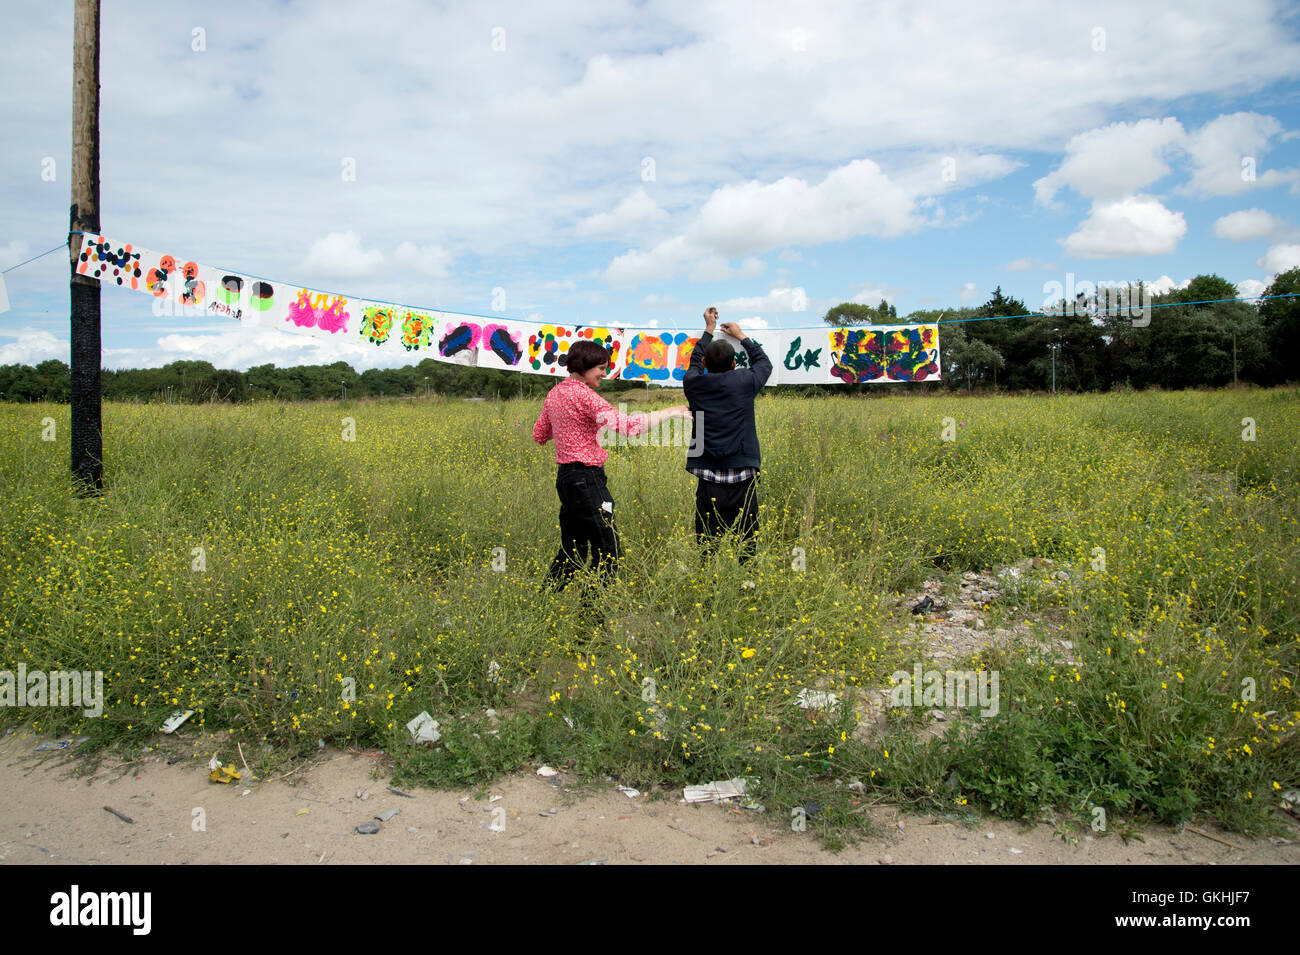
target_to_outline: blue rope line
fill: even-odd
[[[63,244],[55,247],[45,252],[39,254],[7,269],[0,270],[0,273],[6,274],[13,271],[54,252],[61,250],[66,250],[68,247],[66,242]]]

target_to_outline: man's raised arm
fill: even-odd
[[[716,307],[710,307],[704,312],[705,324],[705,330],[696,343],[692,351],[687,371],[683,379],[683,383],[688,379],[696,377],[704,372],[704,353],[712,338],[718,315]]]

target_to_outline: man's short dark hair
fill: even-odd
[[[567,353],[567,368],[570,373],[582,374],[595,367],[608,365],[611,357],[611,352],[595,342],[591,341],[580,341],[571,345]]]
[[[719,373],[727,371],[733,367],[735,359],[735,352],[731,345],[725,340],[719,339],[710,342],[705,352],[704,363],[708,373]]]

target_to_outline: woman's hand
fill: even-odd
[[[690,419],[692,416],[688,405],[678,405],[648,413],[648,426],[653,427],[658,426],[662,421],[675,418],[684,419]]]

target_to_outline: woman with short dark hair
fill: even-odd
[[[639,435],[666,419],[691,417],[686,404],[646,414],[624,415],[595,393],[607,373],[611,353],[593,341],[578,341],[567,352],[568,377],[555,385],[548,393],[532,434],[539,445],[554,439],[558,469],[556,487],[560,502],[561,545],[546,579],[562,590],[589,557],[605,581],[613,577],[622,554],[614,518],[614,501],[608,490],[603,466],[609,453],[597,442],[600,431],[607,428],[627,437]]]

